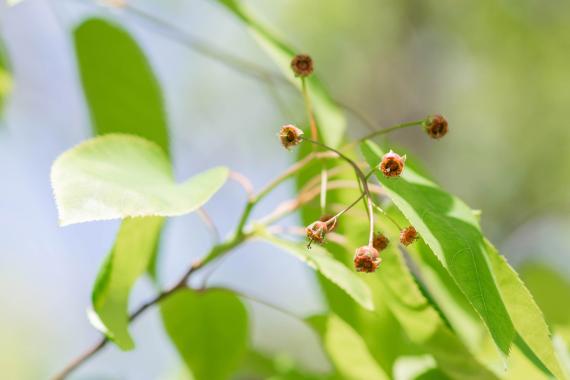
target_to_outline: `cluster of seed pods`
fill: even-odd
[[[357,248],[353,259],[355,271],[371,273],[377,270],[381,262],[380,253],[387,248],[390,242],[386,236],[380,233],[373,234],[373,221],[371,218],[370,227],[370,240],[369,244]],[[312,223],[304,229],[309,242],[308,247],[313,243],[322,244],[326,243],[326,236],[335,229],[338,217],[353,206],[356,202],[335,216],[326,216]],[[400,177],[404,171],[406,158],[391,150],[383,156],[381,161],[374,170],[379,170],[385,177],[396,179]],[[448,133],[448,121],[442,116],[437,114],[428,117],[420,123],[430,138],[439,139]],[[305,141],[303,130],[291,124],[282,126],[279,135],[281,144],[288,150]],[[303,79],[312,74],[314,69],[311,57],[307,55],[297,55],[292,60],[291,67],[296,77]],[[410,245],[419,238],[417,231],[412,225],[400,230],[399,242],[404,246]],[[343,158],[339,152],[319,142],[310,141],[337,153]],[[362,193],[361,198],[369,197],[370,194]]]

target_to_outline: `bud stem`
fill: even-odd
[[[302,88],[302,92],[307,115],[310,125],[311,135],[311,139],[318,140],[318,132],[316,122],[314,115],[312,104],[307,87],[306,77],[302,77],[301,80]]]
[[[311,134],[311,139],[317,141],[318,139],[318,131],[311,100],[309,92],[307,86],[307,81],[306,77],[301,77],[302,91],[305,107],[310,126]],[[327,182],[327,174],[326,167],[323,162],[323,165],[321,171],[321,187],[321,195],[320,199],[321,213],[325,214],[327,192],[326,188]]]
[[[328,176],[328,172],[324,163],[321,172],[321,187],[320,200],[321,214],[325,214],[326,209],[327,195]]]
[[[393,224],[399,229],[397,230],[401,230],[403,229],[396,220],[389,215],[386,211],[375,203],[373,203],[373,207],[382,214]]]
[[[425,119],[417,120],[399,124],[389,127],[377,130],[368,134],[361,138],[350,143],[345,146],[345,149],[353,147],[353,146],[362,142],[368,139],[374,138],[374,137],[392,132],[396,130],[415,126],[419,126],[424,123]]]
[[[373,241],[374,237],[374,216],[373,212],[372,201],[369,190],[367,181],[368,177],[373,173],[371,172],[365,176],[364,174],[357,164],[351,159],[342,153],[337,150],[326,145],[318,141],[301,137],[302,141],[306,141],[330,151],[335,153],[342,159],[349,163],[353,168],[363,188],[363,192],[362,196],[364,196],[366,200],[367,205],[366,209],[369,217],[369,246],[372,246]],[[361,199],[359,198],[357,202]]]
[[[339,218],[341,216],[348,211],[353,207],[362,199],[365,197],[365,193],[363,191],[360,196],[348,206],[332,217],[327,220],[326,223],[328,224],[332,221]],[[368,180],[368,179],[374,172],[374,170],[371,170],[370,172],[366,174],[365,179]],[[377,207],[373,202],[373,206]]]

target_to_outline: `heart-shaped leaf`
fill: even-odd
[[[170,161],[162,149],[155,144],[142,138],[130,135],[110,134],[89,140],[63,153],[53,164],[51,178],[61,223],[65,225],[90,221],[147,216],[179,216],[194,211],[208,201],[212,195],[216,193],[228,178],[228,170],[222,166],[199,174],[180,184],[174,181]]]

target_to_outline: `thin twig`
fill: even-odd
[[[133,322],[149,308],[164,299],[170,296],[179,290],[185,287],[188,280],[192,273],[200,268],[202,264],[200,260],[191,265],[178,282],[173,286],[166,290],[161,292],[153,298],[140,306],[129,317],[129,321]],[[63,380],[81,365],[105,347],[109,341],[109,337],[101,336],[100,340],[82,354],[72,361],[60,372],[51,379],[55,380]]]
[[[68,364],[62,371],[54,376],[51,380],[63,380],[82,364],[106,346],[109,341],[108,338],[104,337],[99,340],[99,341],[86,351]]]
[[[318,159],[329,158],[335,158],[338,156],[333,152],[323,152],[321,153],[313,153],[308,155],[304,158],[302,160],[298,161],[269,183],[261,190],[255,198],[258,200],[264,197],[269,193],[277,186],[284,181],[290,178],[306,167],[312,161],[316,158]]]
[[[342,160],[342,163],[332,168],[328,169],[328,177],[333,178],[338,175],[345,171],[345,165],[349,164]],[[321,174],[316,175],[305,183],[302,188],[301,192],[311,188],[321,183]],[[357,164],[362,169],[367,167],[368,165],[364,163],[357,162]]]

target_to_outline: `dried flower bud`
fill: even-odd
[[[448,123],[446,119],[441,115],[437,114],[428,117],[424,122],[424,126],[429,136],[434,139],[439,139],[446,135],[448,131]]]
[[[313,60],[309,55],[299,54],[294,57],[291,62],[291,67],[296,77],[306,77],[310,75],[313,71]]]
[[[324,215],[318,220],[322,222],[328,223],[327,229],[328,227],[328,232],[331,232],[335,230],[337,226],[338,220],[337,218],[332,219],[333,217],[333,215]]]
[[[354,264],[356,271],[361,272],[365,272],[369,273],[373,272],[377,269],[381,262],[378,250],[372,247],[368,246],[362,246],[357,249],[354,258]]]
[[[404,168],[404,164],[405,162],[406,156],[401,156],[391,150],[390,152],[384,155],[380,165],[380,169],[386,177],[396,177],[400,176]]]
[[[319,244],[322,244],[328,231],[328,228],[326,223],[322,221],[316,221],[311,224],[305,229],[307,238],[309,239],[310,243],[315,242]]]
[[[377,233],[374,237],[373,242],[373,247],[380,252],[385,249],[388,245],[389,244],[389,240],[386,236],[381,233]]]
[[[293,125],[289,124],[290,125],[285,125],[281,128],[279,136],[281,143],[286,149],[290,149],[290,148],[299,144],[302,140],[303,131]]]
[[[400,236],[400,242],[405,246],[412,244],[417,238],[418,240],[418,236],[417,232],[413,226],[409,226],[401,231]]]

